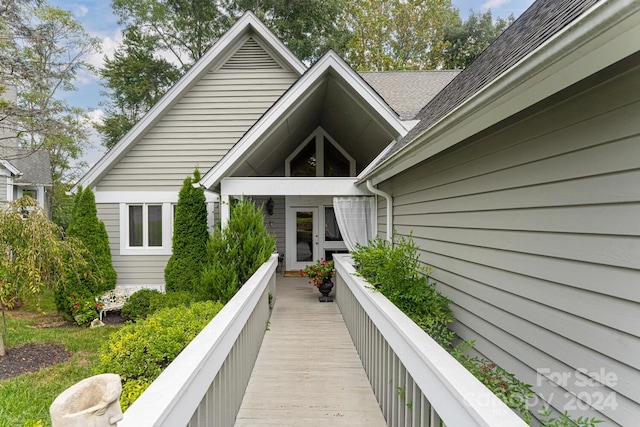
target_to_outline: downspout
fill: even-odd
[[[366,180],[367,189],[371,192],[376,195],[384,197],[387,201],[387,207],[386,211],[387,215],[387,229],[386,233],[387,237],[387,241],[392,242],[393,234],[393,203],[391,195],[380,190],[374,187],[370,179]]]

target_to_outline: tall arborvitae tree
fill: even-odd
[[[79,190],[75,197],[73,206],[72,215],[66,234],[79,240],[85,245],[84,254],[92,268],[92,276],[77,278],[73,277],[58,290],[56,301],[58,306],[58,310],[64,313],[69,309],[67,299],[72,293],[87,297],[94,297],[105,291],[115,289],[117,274],[113,266],[108,237],[104,223],[98,219],[94,193],[89,188]]]
[[[206,247],[209,236],[207,228],[207,212],[205,195],[203,188],[196,188],[192,185],[202,178],[197,168],[192,178],[187,176],[180,191],[175,215],[172,248],[172,254],[165,268],[165,283],[167,291],[196,291],[199,283],[205,256]]]

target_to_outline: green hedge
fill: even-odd
[[[123,405],[130,405],[146,388],[177,356],[214,317],[222,309],[223,305],[216,302],[206,301],[193,303],[189,307],[183,306],[163,309],[151,315],[145,320],[138,323],[127,324],[112,335],[110,340],[99,351],[99,362],[96,368],[96,373],[116,373],[120,375],[123,381]]]

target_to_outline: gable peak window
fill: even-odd
[[[355,176],[356,168],[355,160],[326,133],[323,129],[319,127],[299,145],[287,159],[285,164],[286,176],[295,177],[349,177]]]

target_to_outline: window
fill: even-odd
[[[302,144],[300,144],[286,160],[285,166],[286,170],[286,176],[295,177],[346,177],[355,176],[356,170],[355,160],[342,148],[321,128],[317,128]]]
[[[129,204],[121,203],[121,254],[161,254],[170,253],[171,249],[171,238],[174,209],[172,203],[139,203]]]
[[[162,247],[163,237],[162,205],[142,204],[144,205],[129,205],[128,219],[129,231],[128,235],[129,239],[128,245],[131,247]]]

